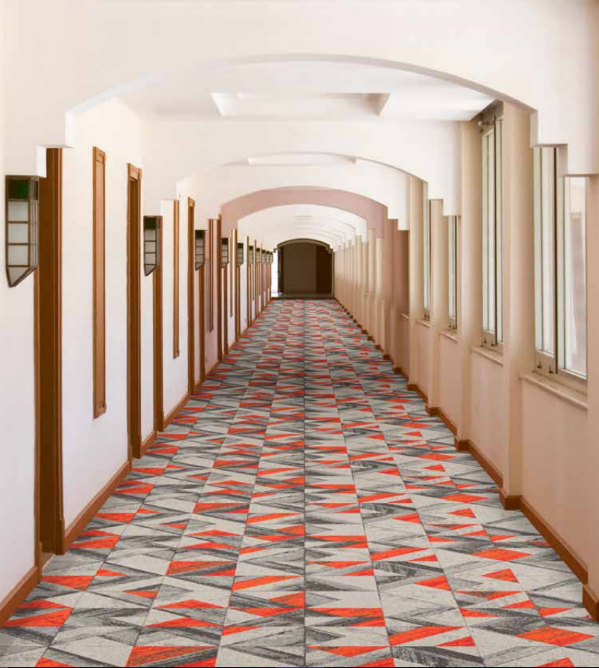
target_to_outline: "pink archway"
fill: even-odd
[[[221,210],[223,234],[227,234],[233,229],[237,228],[238,222],[241,218],[265,209],[280,206],[299,204],[321,205],[348,211],[366,220],[368,228],[375,230],[377,237],[383,237],[388,212],[387,207],[379,202],[358,194],[347,191],[317,187],[282,187],[253,192],[230,201],[222,205]]]

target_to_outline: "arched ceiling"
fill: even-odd
[[[243,217],[238,222],[238,231],[240,240],[248,237],[261,240],[266,248],[273,249],[281,242],[300,237],[314,239],[325,242],[335,249],[359,236],[365,236],[367,229],[367,220],[350,212],[332,207],[308,204],[296,204],[270,207]]]
[[[317,120],[327,119],[444,120],[458,121],[469,120],[494,100],[490,96],[465,85],[422,73],[358,62],[306,61],[230,63],[203,69],[184,68],[169,75],[167,79],[150,80],[145,85],[120,95],[126,104],[144,117],[220,120]]]

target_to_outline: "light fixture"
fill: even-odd
[[[14,287],[23,280],[38,267],[38,234],[39,212],[39,181],[37,177],[23,176],[6,176],[6,262],[8,283],[10,287]]]
[[[261,248],[257,248],[256,251],[256,264],[261,264],[262,262],[262,250]]]
[[[201,268],[205,263],[205,230],[195,230],[195,269],[197,270]]]
[[[230,260],[229,253],[229,238],[221,238],[221,267],[224,267],[228,265]]]
[[[242,266],[244,263],[244,244],[238,241],[237,246],[237,266]]]
[[[144,275],[148,276],[153,273],[160,264],[160,238],[161,216],[144,216],[143,221],[143,236],[144,258]]]
[[[249,245],[248,248],[248,263],[249,265],[253,265],[254,261],[254,249],[253,245]]]

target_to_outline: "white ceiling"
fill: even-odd
[[[323,241],[336,248],[350,240],[354,239],[356,235],[365,236],[367,227],[366,220],[352,213],[331,206],[307,205],[286,205],[269,208],[241,218],[238,223],[240,238],[250,237],[262,240],[267,248],[271,250],[283,241],[295,238],[311,238]]]
[[[469,120],[490,103],[492,98],[466,87],[429,76],[396,69],[357,63],[289,61],[220,66],[205,70],[187,69],[153,81],[143,88],[123,94],[122,99],[142,116],[205,119],[305,120],[334,119]]]

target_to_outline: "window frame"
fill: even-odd
[[[481,129],[482,179],[482,285],[483,289],[482,302],[481,345],[502,354],[504,337],[503,324],[503,229],[502,202],[503,156],[502,146],[503,132],[503,105],[494,105],[480,116],[479,125]],[[492,146],[493,154],[492,165],[493,169],[492,182],[492,194],[489,188],[489,146]],[[492,289],[489,284],[491,276],[493,283]],[[489,298],[492,293],[493,299],[492,306]],[[489,217],[492,213],[492,225]],[[490,260],[492,256],[492,267]]]
[[[431,314],[432,292],[432,228],[431,224],[432,202],[428,198],[428,189],[425,184],[423,199],[423,247],[422,245],[423,256],[423,319],[429,321]]]
[[[534,148],[534,240],[535,346],[534,361],[536,373],[557,381],[573,389],[586,393],[588,370],[586,376],[566,367],[566,340],[568,323],[566,309],[565,271],[566,259],[566,224],[568,200],[566,193],[569,178],[581,178],[564,176],[561,169],[563,157],[559,147],[544,146]],[[546,286],[543,249],[545,228],[544,223],[543,170],[544,164],[543,157],[548,150],[552,151],[551,171],[550,177],[553,185],[551,231],[553,236],[552,261],[553,279],[550,285]],[[550,291],[549,300],[552,305],[553,352],[544,349],[545,319],[544,311],[548,288]],[[587,181],[585,187],[585,198],[588,202]],[[586,213],[588,207],[585,203],[585,231],[587,218]],[[587,270],[585,242],[585,275]],[[584,356],[588,366],[588,352]],[[588,298],[585,291],[584,301]],[[588,351],[588,340],[585,336],[587,347]]]
[[[459,242],[460,238],[459,219],[458,215],[448,216],[448,281],[447,285],[448,291],[448,328],[455,331],[458,331],[459,298]],[[454,308],[453,314],[451,309],[452,299]]]

